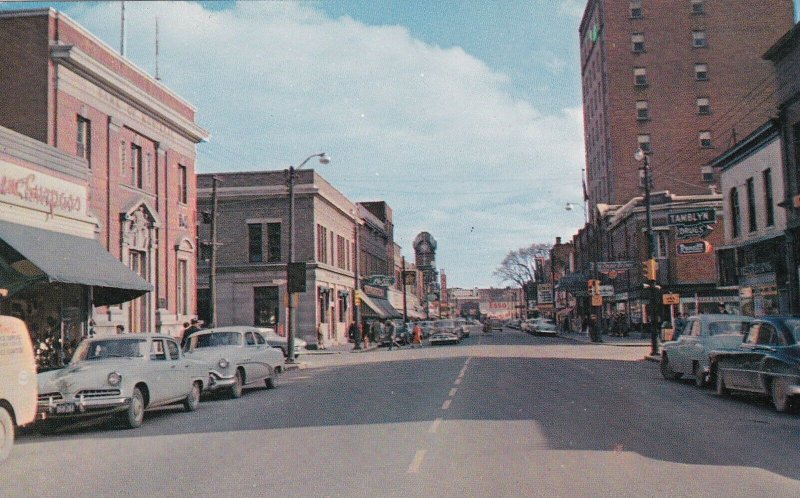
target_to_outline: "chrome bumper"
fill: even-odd
[[[70,401],[59,400],[59,401],[50,400],[46,402],[38,402],[37,407],[37,419],[70,417],[93,414],[98,414],[102,412],[112,412],[127,409],[131,402],[131,398],[122,396],[118,396],[107,398],[86,398],[80,397]]]
[[[235,375],[227,376],[223,375],[218,372],[214,371],[210,371],[206,388],[207,391],[213,391],[221,389],[229,388],[235,385],[236,381]]]

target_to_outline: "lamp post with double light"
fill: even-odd
[[[646,221],[647,257],[645,277],[649,285],[648,323],[650,331],[651,345],[651,355],[658,355],[658,346],[657,327],[655,322],[656,294],[656,277],[655,272],[657,267],[655,263],[655,245],[653,235],[653,227],[651,207],[651,199],[652,177],[649,162],[648,154],[639,147],[634,155],[635,159],[643,164],[639,169],[643,184]]]
[[[319,158],[320,164],[324,165],[330,163],[330,158],[325,152],[310,155],[296,167],[290,166],[286,171],[289,196],[289,232],[288,255],[286,269],[287,293],[287,363],[293,363],[295,356],[294,352],[295,324],[293,296],[294,292],[296,292],[293,266],[294,260],[294,210],[295,206],[294,185],[296,177],[296,172],[300,170],[310,160],[314,158]],[[305,280],[305,275],[303,270],[303,283]]]

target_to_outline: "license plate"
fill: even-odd
[[[74,413],[76,408],[74,404],[70,403],[66,404],[57,405],[55,411],[56,414],[67,414]]]

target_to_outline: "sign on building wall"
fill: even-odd
[[[716,223],[716,210],[713,208],[705,208],[696,210],[673,213],[668,213],[668,224],[671,226],[689,226],[710,225]]]
[[[86,187],[9,163],[4,161],[0,161],[0,202],[11,204],[52,214],[71,216],[85,215],[87,196],[87,191]]]
[[[677,255],[693,255],[710,253],[712,248],[711,244],[705,241],[697,241],[699,242],[679,243],[677,246]]]
[[[538,302],[544,304],[548,303],[552,303],[553,299],[552,292],[552,284],[538,284]]]

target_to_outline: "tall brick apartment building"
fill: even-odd
[[[640,194],[638,166],[633,154],[639,146],[649,152],[655,191],[668,190],[680,194],[706,194],[715,177],[707,164],[739,138],[745,137],[774,114],[774,77],[769,64],[761,55],[793,25],[793,0],[684,0],[667,2],[656,0],[589,0],[579,29],[587,169],[587,190],[592,214],[597,204],[621,205]]]
[[[131,302],[93,310],[97,333],[112,331],[120,323],[130,332],[155,331],[179,335],[182,323],[195,314],[194,290],[196,225],[195,190],[195,145],[207,139],[209,134],[195,123],[195,107],[124,58],[64,14],[51,9],[0,12],[0,124],[80,159],[88,174],[88,214],[99,219],[98,240],[103,247],[153,286],[153,291]]]

